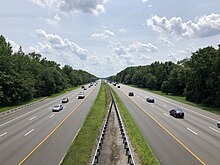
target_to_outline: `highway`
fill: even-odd
[[[80,129],[89,110],[97,95],[100,88],[100,83],[97,84],[99,85],[95,86],[94,85],[86,90],[79,88],[75,90],[57,97],[55,98],[49,98],[32,106],[25,109],[0,118],[0,165],[14,165],[18,164],[37,165],[41,164],[50,165],[57,165],[61,162],[65,155],[72,142]],[[52,107],[55,105],[60,104],[63,97],[69,97],[69,103],[63,103],[64,109],[58,112],[52,112]],[[77,96],[80,91],[84,91],[85,95],[85,99],[78,99]]]
[[[217,121],[220,121],[220,116],[179,102],[155,94],[136,88],[120,84],[120,89],[112,85],[111,86],[117,93],[123,102],[133,118],[153,152],[159,161],[160,164],[165,165],[192,165],[196,164],[219,165],[220,163],[220,129],[216,127]],[[179,108],[184,111],[185,115],[184,119],[177,119],[169,115],[169,111],[173,108]],[[150,103],[146,102],[146,97],[155,98],[155,103]],[[128,96],[128,92],[134,92],[134,96]]]

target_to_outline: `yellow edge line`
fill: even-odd
[[[175,140],[182,146],[192,155],[198,160],[201,164],[206,165],[202,160],[187,147],[178,139],[169,131],[159,122],[147,112],[134,101],[130,98],[122,91],[121,92],[128,98],[138,107],[146,114],[155,122],[164,130]]]
[[[24,161],[25,161],[39,148],[52,134],[66,121],[78,107],[86,100],[86,98],[88,98],[89,95],[93,92],[95,88],[89,93],[89,94],[80,104],[67,115],[60,123],[61,124],[59,124],[44,138],[30,153],[17,165],[20,165],[24,163]]]

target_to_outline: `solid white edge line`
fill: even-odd
[[[35,116],[31,118],[28,120],[32,120],[37,117]]]
[[[189,128],[186,129],[188,130],[194,134],[197,135],[199,134]]]
[[[25,136],[29,135],[29,134],[35,130],[36,129],[33,129],[31,130],[24,135]]]
[[[51,118],[56,114],[54,114],[49,117]]]
[[[168,117],[169,117],[169,115],[165,113],[163,114]]]
[[[7,134],[7,132],[6,132],[2,134],[0,136],[1,137]]]
[[[220,133],[220,131],[217,130],[211,127],[209,127],[210,129],[218,133]]]

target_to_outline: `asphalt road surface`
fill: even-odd
[[[219,120],[220,122],[220,116],[179,102],[139,89],[120,84],[121,89],[112,85],[112,88],[116,91],[135,121],[156,157],[162,165],[192,165],[196,164],[219,165],[220,163],[220,129],[216,125]],[[169,111],[173,108],[179,108],[183,110],[185,114],[184,119],[177,119],[169,115]],[[155,103],[150,103],[146,102],[146,97],[155,98]],[[128,96],[128,92],[134,92],[134,96]]]
[[[80,89],[80,88],[55,98],[49,98],[43,101],[25,109],[21,111],[0,118],[0,165],[14,165],[18,164],[39,165],[58,165],[62,160],[67,152],[69,147],[80,129],[89,110],[97,95],[100,88],[100,83],[97,84],[99,85],[95,86],[94,85],[86,90]],[[64,109],[59,112],[52,112],[52,107],[55,105],[60,104],[63,97],[69,97],[69,103],[63,103]],[[84,91],[85,95],[85,99],[78,99],[77,96],[80,91]]]

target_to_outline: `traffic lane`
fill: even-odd
[[[1,125],[0,126],[1,130],[0,133],[3,132],[10,132],[13,130],[17,131],[22,130],[22,127],[18,127],[22,125],[23,127],[24,128],[31,125],[33,122],[38,121],[38,122],[45,116],[52,113],[52,107],[55,105],[60,104],[61,100],[59,99],[57,99],[52,102],[50,102],[50,104],[39,107],[26,115],[18,116],[18,117],[13,119],[6,122]],[[74,98],[70,98],[71,104],[70,103],[70,102],[63,104],[64,106],[64,110],[67,111],[69,110],[68,105],[74,104],[73,103],[73,101],[77,99],[76,96],[71,96]]]
[[[192,130],[198,130],[206,137],[210,136],[210,138],[205,138],[203,139],[208,139],[212,138],[212,140],[207,142],[209,143],[213,143],[213,145],[220,140],[219,136],[220,130],[218,132],[218,128],[216,128],[216,123],[212,120],[207,119],[209,118],[204,118],[200,115],[196,115],[196,114],[189,111],[190,112],[185,112],[185,119],[182,126],[183,127],[187,128],[190,131],[194,133],[191,129],[192,128],[193,128]],[[153,110],[148,112],[151,113],[159,113],[158,115],[164,114],[161,116],[159,116],[159,118],[168,117],[170,116],[171,117],[169,114],[170,109],[174,108],[167,104],[165,105],[167,106],[162,106],[159,104],[163,102],[159,101],[155,101],[155,103],[148,103],[143,99],[141,98],[144,98],[137,95],[139,94],[137,94],[133,97],[130,98],[139,103],[139,105],[141,104],[144,108],[148,108],[148,104],[149,106],[149,108]],[[174,107],[177,108],[179,107]]]
[[[215,122],[220,121],[220,116],[216,114],[212,113],[208,111],[202,110],[202,109],[191,106],[190,105],[179,102],[176,101],[163,96],[158,95],[138,88],[132,87],[122,84],[121,86],[122,88],[120,89],[127,91],[134,91],[135,94],[140,94],[144,97],[150,97],[155,98],[155,102],[160,101],[162,101],[163,105],[169,104],[170,105],[173,107],[179,107],[179,108],[195,114],[200,116],[211,121]]]
[[[193,122],[194,118],[193,117],[188,115],[183,119],[178,119],[171,116],[167,116],[160,112],[159,109],[161,107],[154,106],[154,108],[150,106],[143,102],[139,101],[140,102],[136,102],[141,108],[152,116],[158,121],[187,147],[194,153],[198,156],[205,162],[208,164],[217,164],[220,160],[218,154],[220,151],[220,139],[218,134],[214,132],[215,131],[209,132],[211,131],[208,127],[204,128],[203,124],[199,124]],[[200,120],[201,122],[202,123],[202,120]]]
[[[159,160],[160,164],[168,165],[166,164],[172,165],[181,164],[185,165],[186,164],[199,164],[198,160],[193,157],[190,153],[175,140],[165,131],[156,123],[148,116],[142,111],[132,102],[129,100],[130,99],[118,90],[115,90],[125,105],[138,127],[142,133],[148,144],[158,160]]]
[[[160,112],[160,109],[165,109],[162,107],[157,107],[157,105],[152,106],[154,107],[148,106],[149,104],[145,101],[138,99],[140,98],[130,97],[134,100],[146,111],[155,118],[164,126],[174,135],[182,142],[188,146],[190,146],[190,149],[195,153],[201,157],[207,162],[210,164],[216,164],[220,161],[217,153],[219,153],[219,147],[216,146],[220,146],[219,139],[220,141],[219,135],[215,132],[214,131],[210,132],[211,131],[208,126],[205,129],[204,126],[207,122],[202,120],[194,115],[188,115],[183,119],[178,119],[171,117],[170,119],[168,115],[162,115],[164,114]],[[198,120],[200,121],[200,123],[194,122],[193,121]],[[205,148],[202,151],[201,148]],[[209,155],[208,157],[206,156]]]
[[[35,146],[35,144],[31,141],[33,140],[35,141],[40,140],[45,137],[45,135],[56,127],[61,120],[66,117],[68,113],[72,109],[65,108],[65,109],[57,113],[52,113],[51,109],[47,110],[48,112],[49,110],[50,114],[55,114],[55,116],[50,115],[46,115],[39,119],[40,120],[34,120],[37,121],[30,124],[24,122],[25,126],[21,124],[22,129],[18,127],[21,126],[17,124],[12,126],[15,126],[14,134],[12,134],[12,136],[5,136],[6,141],[0,145],[0,150],[5,152],[1,155],[1,157],[0,162],[4,162],[4,164],[9,164],[13,163],[13,161],[19,160],[20,157],[21,159],[21,152],[17,153],[16,151],[21,150],[21,147],[24,153],[29,151],[29,150]],[[82,102],[83,101],[77,99],[78,103]],[[72,105],[76,107],[79,104],[74,104]],[[20,130],[17,133],[16,130]],[[10,133],[6,134],[10,135]]]
[[[94,101],[95,100],[100,88],[100,84],[99,86],[95,87],[94,92],[86,98],[86,99],[76,110],[61,126],[55,133],[51,136],[23,163],[29,165],[29,164],[33,165],[46,164],[59,164],[65,155],[68,150],[68,149],[72,143],[72,141],[77,134],[79,129],[80,129]]]
[[[52,107],[57,101],[57,103],[60,102],[63,97],[67,97],[78,94],[78,93],[80,90],[78,89],[73,91],[72,91],[66,94],[64,94],[55,98],[49,98],[32,106],[28,107],[21,111],[15,112],[13,113],[0,118],[0,129],[2,129],[2,127],[10,123],[14,123],[18,120],[21,120],[32,115],[37,112],[46,109],[48,107]]]

